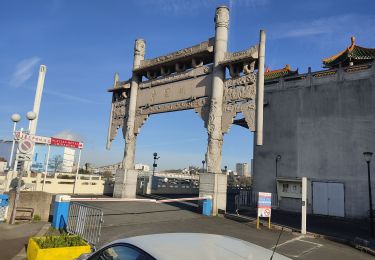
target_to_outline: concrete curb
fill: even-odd
[[[316,233],[308,232],[305,234],[310,236],[317,237],[343,244],[350,246],[361,251],[375,256],[375,250],[371,248],[354,243],[354,240],[350,240],[337,237],[324,235]],[[245,216],[227,213],[223,217],[236,221],[241,222],[251,222],[252,224],[256,224],[256,218]],[[292,228],[290,227],[277,224],[272,224],[271,222],[271,228],[279,230],[283,229],[285,231],[293,233],[300,233],[300,229]],[[267,227],[268,226],[268,222],[266,221],[260,220],[260,224]]]
[[[11,260],[17,260],[26,259],[26,250],[24,246],[17,254],[17,255],[12,258]],[[50,227],[51,225],[51,223],[46,223],[41,229],[35,236],[43,236]]]

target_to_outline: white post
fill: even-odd
[[[37,117],[29,123],[29,131],[31,135],[35,135],[36,131],[39,114],[40,107],[42,96],[46,71],[47,70],[45,65],[41,65],[40,67],[38,80],[35,97],[34,101],[33,112],[36,113]]]
[[[259,47],[258,54],[259,52],[258,59],[258,68],[257,91],[257,108],[256,133],[256,145],[262,145],[263,143],[263,117],[264,95],[264,75],[265,53],[265,45],[266,35],[264,30],[260,30],[260,38]]]
[[[46,159],[45,170],[45,174],[43,180],[43,182],[42,191],[44,191],[44,189],[46,178],[48,171],[49,160],[50,152],[50,145],[48,145],[48,150]]]
[[[306,234],[306,222],[307,204],[307,179],[306,177],[302,177],[302,213],[301,230],[301,234]]]
[[[18,162],[15,158],[15,161],[13,167],[13,172],[16,172],[17,170],[17,166]],[[20,130],[20,134],[22,135],[23,129],[22,127]],[[16,156],[17,154],[19,152],[16,152]]]
[[[14,122],[13,129],[13,136],[12,145],[10,157],[8,168],[11,168],[11,163],[12,165],[14,151],[15,143],[15,138],[16,124],[18,123]]]
[[[34,120],[30,120],[29,123],[29,133],[30,135],[34,135],[36,134],[37,124],[39,116],[40,107],[42,96],[46,71],[46,67],[45,65],[41,65],[39,71],[38,81],[34,100],[33,111],[36,115],[36,117]],[[32,162],[25,162],[24,165],[24,169],[28,172],[30,172],[30,167],[31,169]],[[34,145],[32,152],[33,155],[35,147]]]
[[[75,193],[75,189],[77,180],[78,178],[79,168],[81,156],[82,149],[80,149],[78,159],[76,174],[75,180],[73,188],[73,194]]]

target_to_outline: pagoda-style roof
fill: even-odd
[[[298,75],[298,70],[293,71],[288,63],[284,68],[271,71],[269,68],[267,68],[265,73],[264,74],[264,79],[265,81],[272,80],[283,77],[287,76]]]
[[[375,58],[375,49],[362,47],[355,44],[355,38],[353,35],[351,38],[351,45],[342,51],[330,57],[323,59],[323,64],[325,68],[336,68],[340,66],[344,67],[353,65],[357,65],[373,61]]]

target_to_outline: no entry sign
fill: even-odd
[[[33,148],[34,144],[33,142],[27,139],[20,141],[19,146],[18,144],[18,148],[21,153],[26,154],[31,153]]]
[[[258,217],[270,217],[271,215],[271,210],[272,202],[271,204],[272,193],[259,192],[258,201]]]

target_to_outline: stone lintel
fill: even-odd
[[[213,62],[213,39],[215,38],[210,38],[209,40],[201,43],[194,46],[182,49],[178,51],[154,58],[141,61],[141,65],[133,70],[133,71],[139,74],[142,74],[148,71],[159,71],[163,67],[173,66],[177,63],[184,63],[190,61],[194,58],[198,60],[202,60],[206,64]]]
[[[131,85],[131,79],[129,79],[129,80],[121,82],[119,82],[113,87],[107,90],[107,92],[114,92],[118,90],[129,89],[130,89]]]
[[[220,65],[225,66],[232,64],[250,62],[258,59],[258,47],[259,46],[255,45],[251,47],[250,48],[243,51],[235,52],[227,52],[226,51],[224,60],[219,63]]]

